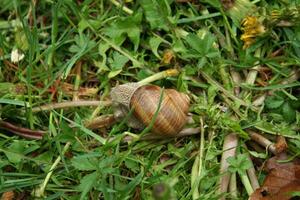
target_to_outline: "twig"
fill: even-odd
[[[47,132],[38,130],[33,130],[21,127],[19,127],[8,122],[7,122],[0,120],[0,128],[4,129],[15,134],[23,137],[29,139],[42,139],[43,135]]]
[[[104,101],[87,101],[82,100],[78,101],[70,101],[57,103],[53,103],[37,107],[32,108],[32,112],[48,111],[49,110],[65,108],[79,107],[86,106],[109,106],[111,105],[111,101],[110,100]]]
[[[268,150],[275,155],[276,154],[276,150],[275,146],[271,141],[259,134],[252,131],[248,131],[250,138],[267,149]]]

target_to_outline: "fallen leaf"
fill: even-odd
[[[300,164],[295,161],[293,162],[283,163],[277,162],[282,159],[282,157],[286,158],[285,154],[284,156],[280,156],[274,157],[268,160],[264,169],[268,171],[268,174],[264,181],[263,186],[259,188],[250,196],[249,200],[290,200],[293,196],[293,192],[300,192]]]
[[[164,51],[164,52],[162,60],[161,59],[162,64],[170,64],[175,55],[174,56],[174,52],[171,50],[168,50]]]
[[[276,153],[279,154],[285,152],[286,152],[286,151],[288,147],[287,143],[284,137],[282,136],[278,136],[277,139],[275,146],[276,150]]]
[[[13,191],[6,191],[8,192],[4,192],[1,197],[1,200],[13,200],[15,195]]]

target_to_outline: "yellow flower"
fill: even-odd
[[[242,28],[243,34],[241,35],[241,39],[244,43],[243,49],[244,47],[244,49],[249,47],[252,43],[254,43],[256,37],[264,33],[265,32],[265,28],[258,19],[258,18],[253,16],[249,16],[245,18],[242,23]]]

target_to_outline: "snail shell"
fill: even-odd
[[[114,87],[111,93],[112,100],[115,105],[116,109],[115,115],[120,118],[126,116],[131,108],[133,108],[133,116],[128,120],[128,125],[134,128],[143,128],[151,123],[152,119],[157,111],[159,105],[160,99],[160,95],[163,95],[160,107],[153,126],[151,131],[157,134],[174,135],[180,132],[186,123],[190,100],[188,96],[173,89],[165,89],[162,94],[162,90],[160,87],[153,85],[145,85],[141,86],[136,83],[129,83]]]

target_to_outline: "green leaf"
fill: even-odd
[[[198,70],[198,69],[191,65],[188,65],[184,67],[184,68],[186,75],[190,76],[195,75],[197,74]]]
[[[184,56],[187,58],[200,58],[204,57],[211,58],[219,57],[221,55],[220,54],[219,50],[215,47],[213,46],[215,41],[215,37],[211,34],[212,33],[206,32],[203,37],[202,40],[198,35],[192,34],[188,34],[186,38],[185,39],[187,43],[192,49],[191,49],[184,53]]]
[[[163,41],[161,38],[157,37],[151,37],[149,41],[149,45],[153,53],[156,57],[160,59],[161,58],[157,51],[158,51],[159,44],[160,45]]]
[[[130,60],[125,56],[124,56],[117,52],[114,52],[112,60],[110,60],[110,65],[112,70],[118,70],[123,68],[123,66]]]
[[[293,122],[296,118],[296,111],[292,108],[288,102],[284,103],[284,104],[282,108],[282,113],[284,117],[284,119],[288,122]]]
[[[97,170],[98,163],[97,159],[96,159],[93,157],[91,158],[87,156],[77,156],[79,157],[74,157],[71,161],[72,164],[76,169],[86,171]]]
[[[91,40],[86,36],[82,34],[75,36],[75,43],[77,44],[72,45],[69,49],[69,51],[76,54],[67,62],[65,64],[62,68],[63,72],[62,77],[64,79],[68,76],[71,70],[74,65],[81,57],[87,53],[93,48],[96,46],[96,42],[92,40]]]
[[[25,32],[22,28],[17,28],[16,32],[15,33],[15,43],[17,47],[24,51],[28,50],[29,46],[28,40],[27,40]]]
[[[17,100],[7,99],[0,98],[0,104],[8,104],[20,106],[24,106],[29,107],[29,103],[27,102]]]
[[[278,108],[284,103],[284,99],[278,96],[268,96],[265,101],[266,107],[270,109],[273,109]]]
[[[81,179],[80,184],[78,187],[78,189],[82,192],[81,195],[80,199],[84,199],[84,197],[86,197],[88,192],[92,189],[96,182],[99,177],[98,178],[98,173],[96,172],[94,172],[85,176]]]
[[[112,23],[110,27],[105,28],[104,33],[112,39],[117,45],[121,45],[125,40],[127,36],[134,45],[134,50],[136,51],[139,45],[140,39],[141,28],[140,23],[141,23],[142,15],[139,11],[138,13],[132,16],[117,19],[117,20]]]
[[[254,157],[264,159],[265,159],[269,156],[265,153],[259,153],[255,151],[249,151],[249,154],[253,156]]]
[[[246,170],[252,167],[252,165],[248,158],[246,154],[238,154],[236,158],[234,157],[229,157],[227,160],[227,161],[230,165],[228,169],[228,171],[233,172],[231,173],[239,172],[237,173],[242,174],[246,173]]]
[[[140,0],[140,4],[143,9],[145,13],[146,19],[150,24],[151,29],[161,29],[168,30],[168,27],[165,22],[166,17],[165,14],[168,9],[168,6],[164,3],[167,1],[159,0],[160,1],[152,0]]]
[[[139,171],[139,164],[135,161],[131,159],[126,159],[125,162],[125,166],[132,171],[136,173],[137,172]]]
[[[124,56],[117,52],[114,52],[113,57],[113,58],[109,60],[111,68],[111,72],[108,75],[109,78],[112,78],[116,76],[123,71],[122,70],[123,66],[130,60],[125,56]]]
[[[24,156],[26,148],[28,148],[28,142],[24,141],[16,140],[7,148],[7,151],[5,151],[5,154],[10,162],[14,163],[18,163],[21,162],[21,161]]]
[[[143,171],[141,172],[128,184],[127,185],[124,189],[123,192],[124,192],[122,196],[124,197],[121,199],[125,199],[126,196],[132,192],[135,188],[142,180],[144,173]]]

